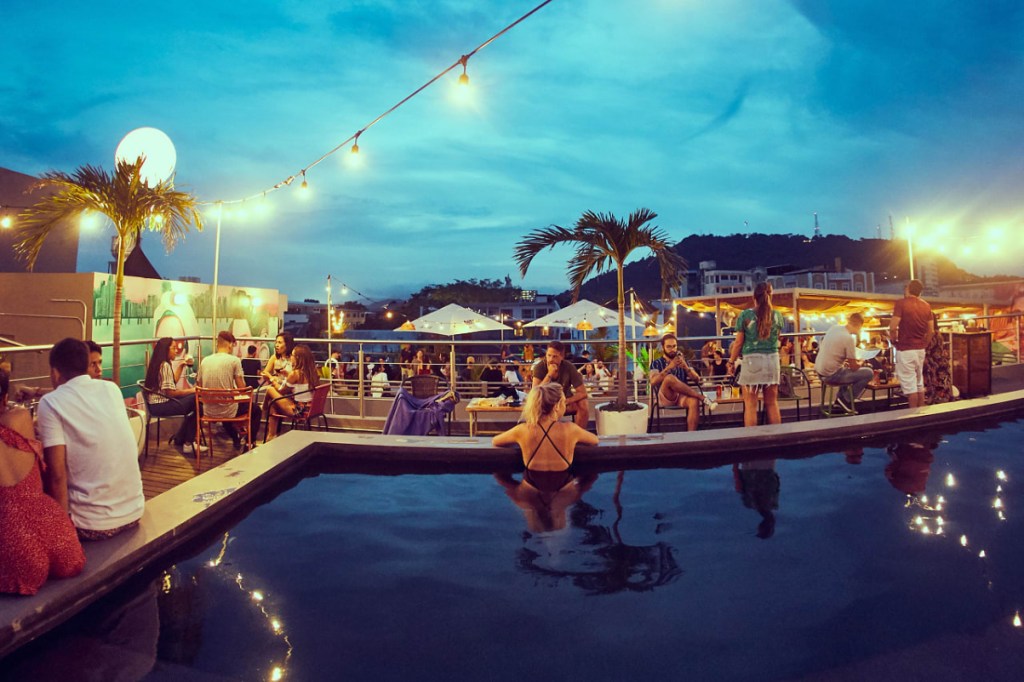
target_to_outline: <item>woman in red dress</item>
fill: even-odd
[[[69,517],[55,500],[44,493],[41,480],[42,446],[35,438],[30,413],[22,408],[7,410],[8,375],[0,369],[0,593],[34,595],[49,577],[62,578],[75,576],[83,570],[85,556]]]

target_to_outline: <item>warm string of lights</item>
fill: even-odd
[[[282,680],[293,652],[293,647],[280,619],[268,610],[265,593],[258,589],[251,590],[246,587],[242,573],[236,573],[233,577],[233,581],[242,592],[246,595],[248,600],[260,613],[266,620],[271,631],[275,636],[280,637],[286,646],[286,650],[282,660],[272,666],[268,678],[272,682],[278,682]],[[219,574],[226,575],[221,571],[217,571],[223,563],[230,537],[229,533],[225,533],[217,556],[207,562],[206,567]]]
[[[554,0],[545,0],[468,52],[416,89],[310,163],[270,187],[242,198],[201,202],[202,205],[215,206],[222,210],[226,205],[239,205],[256,200],[256,210],[263,212],[267,209],[266,198],[268,194],[292,185],[296,180],[301,179],[299,190],[306,194],[309,187],[307,173],[327,159],[352,143],[349,150],[352,155],[358,155],[360,151],[359,143],[360,137],[370,129],[453,70],[462,67],[462,72],[458,78],[459,85],[465,87],[469,85],[467,66],[470,58]]]
[[[912,515],[907,524],[910,531],[926,536],[941,537],[946,536],[947,518],[942,513],[948,501],[942,494],[936,497],[934,504],[930,503],[927,495],[916,495],[908,494],[905,504],[906,509],[916,508],[920,510]],[[997,521],[1006,522],[1005,505],[1002,498],[1004,484],[1010,479],[1004,470],[997,470],[995,474],[996,482],[995,495],[992,505]],[[977,556],[982,565],[983,574],[986,578],[989,589],[993,588],[992,580],[988,576],[987,563],[989,556],[983,547],[978,550]],[[952,491],[960,484],[952,472],[948,472],[943,481],[944,486]],[[1015,610],[1010,624],[1017,629],[1023,626],[1019,608]],[[966,534],[961,534],[958,541],[963,550],[974,551]]]

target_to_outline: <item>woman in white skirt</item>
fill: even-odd
[[[778,388],[780,377],[779,335],[783,328],[784,320],[782,314],[773,309],[771,300],[772,286],[765,281],[756,285],[753,295],[755,307],[741,311],[736,323],[736,339],[732,346],[727,368],[729,376],[735,374],[736,362],[741,352],[743,358],[742,371],[738,379],[744,402],[744,426],[757,426],[758,396],[762,396],[768,423],[773,424],[782,423],[778,402]]]

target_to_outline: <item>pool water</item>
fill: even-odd
[[[1020,680],[1024,669],[1024,629],[1014,623],[1024,604],[1024,422],[1017,420],[982,431],[797,459],[766,460],[702,470],[672,469],[614,472],[585,477],[557,494],[538,496],[517,485],[521,475],[312,475],[258,508],[205,549],[94,608],[0,666],[19,679],[42,679],[38,671],[83,671],[127,679],[443,680],[652,679],[693,680]]]

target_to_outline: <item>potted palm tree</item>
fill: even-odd
[[[617,275],[618,333],[617,371],[616,398],[613,402],[599,406],[596,413],[599,435],[646,432],[648,406],[628,400],[626,380],[625,304],[624,267],[626,259],[637,250],[646,249],[652,252],[659,266],[663,289],[677,288],[684,277],[685,260],[670,247],[665,233],[651,223],[658,215],[649,209],[642,208],[632,212],[625,221],[609,213],[584,212],[572,229],[553,225],[533,231],[516,244],[514,253],[521,275],[525,276],[532,261],[541,251],[560,245],[575,246],[575,254],[568,260],[568,274],[574,302],[578,297],[581,286],[588,277],[615,268]]]
[[[43,244],[53,229],[84,212],[91,211],[105,215],[113,224],[118,236],[115,286],[112,364],[114,381],[120,384],[120,341],[125,259],[144,229],[160,232],[168,251],[184,236],[192,225],[201,230],[202,224],[195,197],[190,193],[174,190],[171,180],[163,181],[151,187],[142,179],[141,170],[146,157],[140,156],[135,162],[116,161],[114,174],[110,174],[99,167],[85,165],[70,174],[53,170],[42,175],[38,187],[52,191],[20,214],[14,248],[32,270]]]

